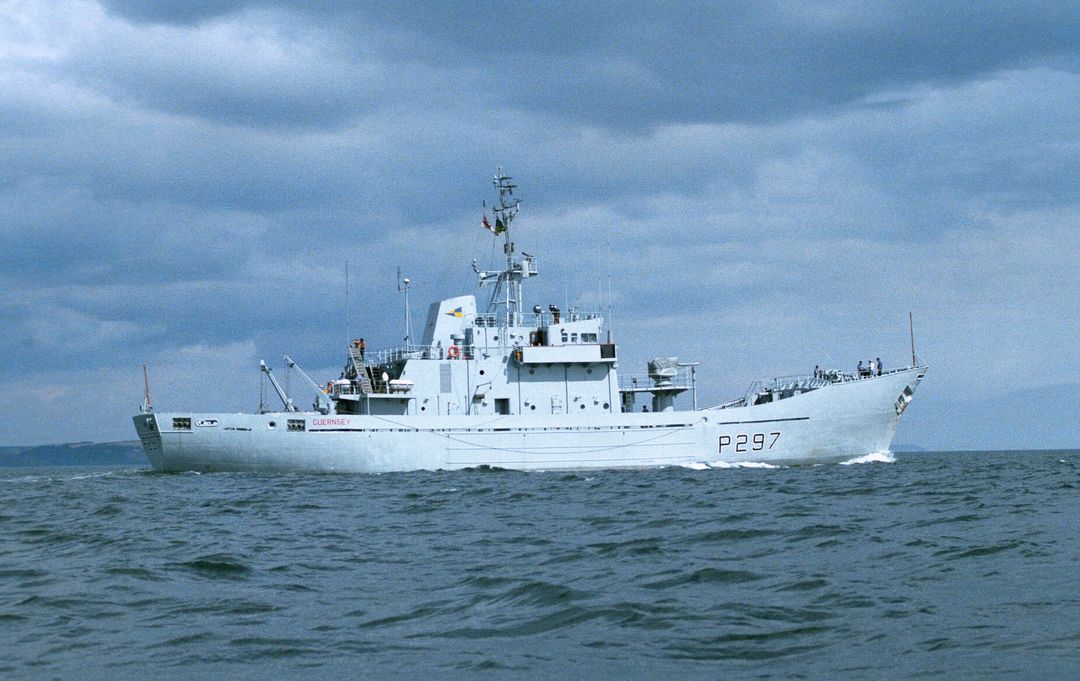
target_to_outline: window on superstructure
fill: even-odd
[[[564,331],[562,332],[561,333],[561,340],[564,345],[568,342],[568,334]]]
[[[572,335],[571,333],[571,343],[577,343],[578,341],[578,335],[577,333],[573,333]]]

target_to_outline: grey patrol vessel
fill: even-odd
[[[142,412],[133,419],[152,468],[163,471],[256,471],[379,472],[450,469],[485,466],[525,470],[585,469],[681,465],[697,467],[749,461],[782,464],[836,462],[887,451],[900,418],[927,369],[913,353],[912,366],[864,375],[834,371],[755,382],[741,398],[719,405],[698,408],[696,364],[665,357],[652,360],[643,375],[621,376],[618,370],[619,350],[598,313],[523,304],[523,282],[539,274],[535,256],[516,250],[512,225],[520,207],[511,178],[500,171],[493,180],[498,196],[491,226],[485,213],[483,224],[504,242],[505,269],[485,272],[472,263],[480,287],[491,291],[482,310],[472,294],[433,302],[419,343],[392,348],[369,352],[355,341],[349,345],[343,376],[324,385],[314,382],[286,356],[289,369],[295,368],[315,397],[311,409],[300,410],[263,362],[262,370],[285,406],[278,412],[262,407],[259,414],[154,413],[147,394]],[[692,407],[676,409],[678,395]]]

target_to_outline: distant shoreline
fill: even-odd
[[[100,443],[85,442],[28,446],[0,446],[0,467],[76,466],[149,464],[139,441],[124,441],[122,442]]]

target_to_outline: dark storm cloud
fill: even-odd
[[[191,24],[258,8],[302,14],[343,42],[367,47],[375,39],[379,49],[363,53],[383,65],[452,63],[483,76],[461,82],[458,97],[473,96],[479,106],[494,100],[507,107],[548,113],[585,123],[617,128],[641,129],[666,124],[737,121],[754,122],[782,120],[855,102],[874,91],[930,82],[955,82],[1051,57],[1075,59],[1080,41],[1080,6],[1056,2],[994,3],[943,2],[930,5],[898,2],[638,3],[512,3],[494,1],[473,3],[466,8],[456,3],[426,3],[420,6],[397,3],[283,2],[209,3],[170,10],[157,3],[111,2],[115,13],[141,20]],[[339,84],[352,86],[324,115],[308,106],[309,124],[338,117],[347,99],[377,107],[364,85],[343,77]],[[204,103],[207,115],[233,115],[242,108],[213,100]],[[382,100],[392,99],[400,83],[384,84]],[[427,86],[446,86],[441,80],[430,80]]]

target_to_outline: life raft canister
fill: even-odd
[[[447,352],[448,357],[455,359],[460,356],[460,348],[455,345],[449,348]]]

